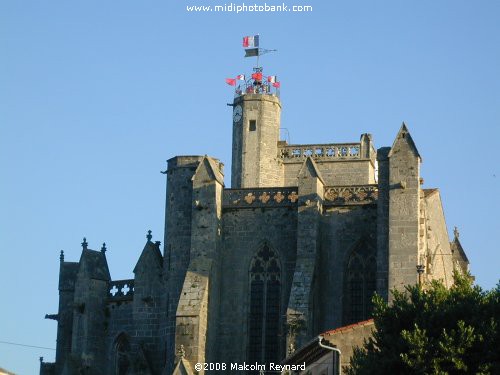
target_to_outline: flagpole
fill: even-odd
[[[258,39],[257,40],[257,68],[259,68],[259,64],[260,50],[259,48],[260,44],[260,37],[258,33],[257,35],[256,35]]]

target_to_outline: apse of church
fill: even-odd
[[[388,300],[389,290],[416,283],[420,280],[442,279],[450,286],[453,267],[467,268],[466,253],[455,251],[455,261],[450,255],[453,249],[461,249],[457,235],[450,246],[438,189],[423,189],[420,173],[421,158],[406,124],[400,127],[392,146],[376,149],[371,134],[361,134],[359,141],[345,143],[290,144],[280,139],[281,115],[280,86],[275,76],[266,76],[258,65],[250,76],[235,87],[230,118],[233,130],[231,188],[225,187],[223,163],[211,156],[178,156],[168,159],[164,246],[149,233],[130,280],[112,280],[107,266],[105,245],[99,250],[91,250],[85,239],[79,262],[67,262],[61,253],[58,314],[52,316],[57,322],[58,338],[55,364],[42,363],[40,374],[171,374],[220,373],[196,368],[198,363],[277,363],[321,332],[369,318],[371,313],[371,297],[375,291]],[[225,373],[240,373],[229,369]]]

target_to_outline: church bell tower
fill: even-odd
[[[279,98],[279,83],[276,84],[274,76],[269,77],[263,82],[262,68],[255,68],[251,80],[245,82],[244,87],[239,86],[236,90],[235,98],[232,105],[233,109],[232,119],[233,123],[232,166],[231,182],[232,188],[267,187],[282,185],[281,168],[278,159],[278,146],[280,127],[281,104]]]

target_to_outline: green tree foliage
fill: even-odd
[[[378,296],[373,297],[375,330],[373,337],[366,341],[363,348],[356,348],[347,373],[351,375],[382,374],[500,374],[500,282],[494,290],[485,292],[478,286],[474,286],[472,276],[455,274],[455,284],[448,290],[441,282],[433,282],[423,289],[418,286],[407,286],[405,292],[393,291],[393,302],[390,306]]]

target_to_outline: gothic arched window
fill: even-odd
[[[130,363],[130,344],[128,339],[126,335],[122,333],[118,337],[116,341],[115,352],[115,375],[125,375],[129,373]]]
[[[357,248],[351,252],[347,261],[344,278],[344,298],[343,302],[344,318],[344,324],[348,324],[358,322],[366,319],[370,317],[372,308],[371,299],[376,290],[376,261],[374,256],[366,248],[362,249]]]
[[[279,340],[281,285],[281,273],[280,266],[277,254],[267,245],[264,245],[258,252],[251,263],[250,270],[250,304],[249,327],[249,361],[253,363],[257,362],[261,364],[272,362],[279,363],[279,350],[280,344]]]

